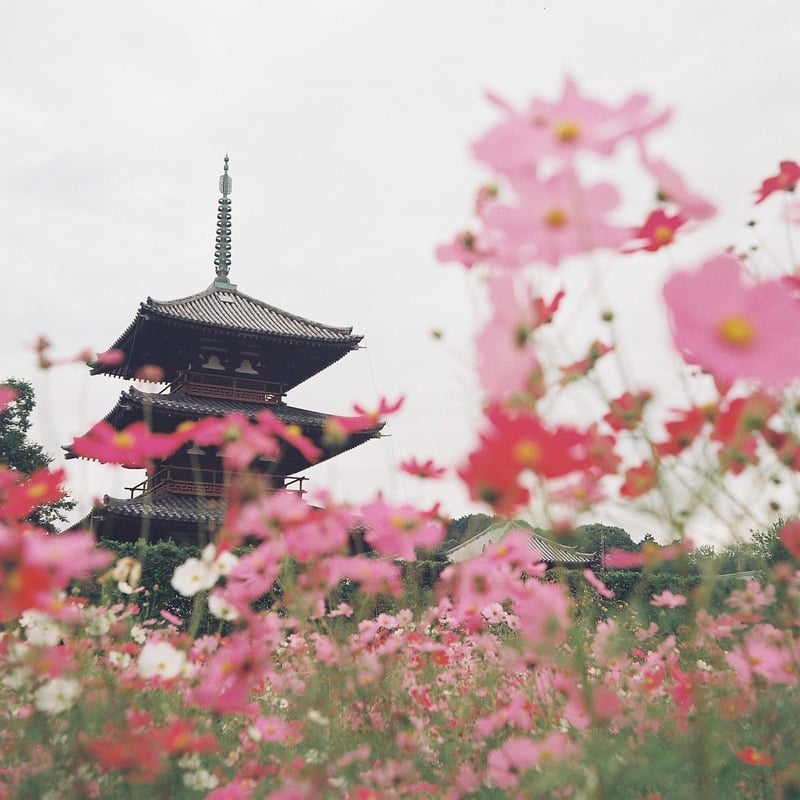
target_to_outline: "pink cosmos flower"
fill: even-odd
[[[344,551],[350,539],[350,532],[357,523],[357,518],[351,512],[338,508],[317,510],[309,516],[308,520],[284,528],[282,532],[283,540],[288,554],[303,563],[317,559],[321,556]]]
[[[800,560],[800,520],[794,520],[783,526],[780,532],[780,539],[783,546],[790,554],[795,559]]]
[[[400,469],[408,474],[427,479],[437,479],[443,477],[446,473],[446,468],[435,465],[432,459],[428,459],[422,462],[415,458],[411,458],[401,462]]]
[[[562,373],[560,381],[561,385],[566,385],[588,374],[593,368],[599,359],[613,350],[613,347],[605,344],[599,340],[595,339],[589,346],[588,350],[585,357],[566,366],[559,367],[559,371]]]
[[[101,421],[92,427],[86,435],[74,439],[70,449],[75,455],[108,463],[137,468],[145,467],[153,461],[162,459],[173,453],[186,442],[186,437],[183,431],[167,434],[153,433],[144,421],[135,422],[119,432],[107,422]]]
[[[613,599],[615,595],[614,591],[608,588],[602,580],[596,576],[596,575],[592,570],[588,568],[584,570],[583,574],[585,578],[596,590],[599,594],[607,599]]]
[[[565,641],[571,620],[572,602],[568,592],[563,585],[533,579],[513,585],[513,609],[519,619],[520,631],[540,654],[551,652],[553,647],[561,644]]]
[[[640,153],[643,166],[650,172],[657,184],[657,195],[660,200],[672,203],[677,206],[681,216],[687,220],[703,221],[712,217],[716,214],[716,207],[707,200],[689,190],[680,174],[672,167],[664,161],[651,159],[640,147]]]
[[[320,564],[319,570],[327,574],[327,586],[334,587],[341,579],[347,579],[359,584],[361,591],[367,594],[386,594],[398,596],[402,594],[403,588],[399,567],[394,563],[386,560],[356,556],[333,555]]]
[[[517,112],[502,100],[490,95],[489,99],[505,111],[507,119],[493,128],[473,146],[474,156],[500,172],[510,175],[531,172],[542,159],[548,156],[570,161],[579,152],[589,150],[609,156],[621,140],[627,137],[642,138],[653,129],[666,123],[670,116],[669,112],[654,113],[649,106],[649,99],[641,94],[633,94],[617,109],[581,95],[576,84],[571,78],[566,78],[560,100],[552,102],[536,98],[532,100],[525,112]]]
[[[518,786],[520,778],[524,772],[538,765],[571,756],[576,752],[575,746],[563,732],[553,732],[539,740],[523,737],[510,737],[498,748],[490,752],[488,758],[488,776],[494,786],[507,789]]]
[[[484,261],[490,256],[490,252],[484,251],[478,241],[477,237],[470,231],[462,231],[456,235],[451,242],[437,246],[435,253],[437,260],[444,263],[457,262],[462,264],[469,269],[482,261]]]
[[[416,558],[416,548],[433,549],[441,543],[445,535],[442,523],[432,517],[431,513],[423,513],[409,505],[388,506],[380,496],[376,500],[362,507],[361,512],[366,530],[364,538],[373,548],[383,555],[410,561]]]
[[[0,388],[0,412],[4,411],[10,403],[14,402],[18,398],[19,394],[17,390],[7,385],[2,385]]]
[[[600,183],[590,186],[582,186],[576,172],[568,167],[543,181],[531,176],[519,176],[513,182],[519,197],[519,204],[512,206],[497,204],[490,206],[483,215],[488,240],[494,242],[496,254],[492,259],[501,265],[516,266],[540,261],[555,266],[566,257],[604,247],[618,248],[630,238],[630,229],[613,225],[607,222],[607,216],[619,205],[619,193],[610,183]]]
[[[509,395],[528,393],[535,387],[540,367],[536,352],[530,337],[537,325],[537,313],[531,301],[531,287],[523,276],[505,271],[492,276],[489,283],[489,298],[494,313],[478,335],[476,344],[478,377],[485,392],[490,400],[500,401]]]
[[[683,595],[677,595],[668,590],[666,590],[657,595],[655,594],[652,595],[651,605],[659,607],[664,607],[672,609],[686,605],[688,599]]]
[[[62,485],[65,479],[65,473],[63,469],[52,471],[46,468],[42,468],[25,477],[20,473],[8,472],[7,476],[14,475],[18,482],[0,488],[0,517],[21,519],[27,515],[35,508],[44,504],[59,500],[63,495]]]
[[[774,763],[772,757],[764,751],[758,750],[751,746],[749,746],[736,753],[737,758],[744,763],[751,766],[770,766]]]
[[[754,284],[744,283],[740,262],[731,256],[723,254],[706,261],[696,272],[678,272],[664,286],[663,293],[671,315],[673,335],[676,346],[688,363],[702,365],[722,381],[732,381],[738,378],[749,378],[777,387],[782,387],[800,376],[800,305],[782,280],[775,280]]]
[[[323,453],[308,437],[304,436],[300,427],[296,425],[286,425],[266,409],[257,414],[257,424],[259,428],[272,435],[276,436],[295,448],[312,464],[317,462]]]
[[[357,404],[352,407],[357,416],[350,417],[334,416],[329,417],[324,426],[324,435],[326,440],[334,443],[345,441],[350,434],[374,430],[381,425],[384,416],[395,413],[402,407],[405,398],[401,396],[394,402],[389,401],[384,397],[380,397],[378,407],[373,409],[368,409]]]
[[[686,220],[680,213],[670,216],[662,209],[656,209],[649,214],[645,223],[634,231],[633,236],[639,243],[622,249],[623,254],[641,251],[653,252],[672,243],[676,231],[685,224]]]
[[[111,366],[117,366],[123,363],[126,357],[126,353],[119,349],[113,349],[100,353],[98,353],[94,362],[96,365]]]
[[[650,567],[678,558],[688,553],[693,549],[694,545],[691,539],[686,538],[682,542],[663,547],[651,542],[644,543],[640,552],[627,551],[620,548],[610,548],[603,559],[604,566],[611,568],[622,569],[632,568],[645,566]]]
[[[794,191],[795,187],[800,179],[800,165],[793,161],[786,160],[781,162],[780,161],[778,174],[764,180],[760,189],[756,192],[758,196],[756,200],[756,204],[760,203],[776,191]]]
[[[792,640],[787,640],[784,631],[767,624],[758,624],[748,631],[743,642],[734,646],[725,656],[726,661],[737,673],[741,682],[746,685],[750,684],[756,676],[770,684],[796,686],[798,682],[798,645]]]
[[[571,508],[579,510],[588,510],[605,499],[606,495],[601,486],[602,475],[593,470],[587,470],[577,475],[569,478],[560,485],[552,489],[551,494],[552,499],[562,503]]]
[[[625,474],[625,479],[619,490],[620,495],[632,499],[645,494],[657,486],[657,474],[655,469],[651,463],[647,462],[643,463],[627,470]]]
[[[273,742],[284,742],[291,738],[292,730],[292,726],[284,720],[276,716],[256,716],[252,723],[253,732],[260,741]]]
[[[261,424],[251,422],[248,417],[239,412],[233,412],[221,417],[209,417],[180,426],[179,430],[186,439],[192,439],[199,447],[215,446],[220,448],[227,466],[234,469],[246,469],[255,458],[277,459],[280,453],[280,448],[276,435],[279,425],[284,426],[276,420],[277,425],[268,421],[272,414],[265,415]]]

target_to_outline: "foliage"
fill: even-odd
[[[639,545],[633,541],[628,533],[623,528],[597,523],[591,523],[579,526],[569,533],[559,536],[559,541],[577,548],[580,552],[584,552],[601,554],[612,548],[616,548],[628,551],[634,552],[639,550]]]
[[[27,476],[38,470],[49,467],[53,460],[40,444],[29,440],[28,434],[32,425],[31,418],[36,405],[33,387],[29,382],[10,378],[4,382],[3,386],[13,390],[17,395],[16,399],[8,404],[0,413],[0,463],[5,465]],[[56,531],[59,524],[66,521],[65,513],[75,507],[75,501],[65,496],[55,501],[39,505],[29,514],[29,520],[38,526],[52,532]]]

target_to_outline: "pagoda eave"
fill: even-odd
[[[284,447],[279,460],[274,463],[274,470],[282,474],[293,474],[327,460],[334,456],[352,449],[380,435],[383,423],[371,428],[353,433],[334,446],[325,440],[326,423],[333,415],[290,406],[282,403],[269,405],[180,394],[151,394],[132,387],[127,392],[121,393],[116,405],[102,420],[120,430],[135,422],[147,420],[155,433],[172,433],[181,423],[199,420],[206,417],[221,417],[233,413],[239,413],[253,421],[259,413],[267,410],[286,426],[296,426],[322,453],[317,461],[311,462],[295,448],[289,445]],[[67,459],[76,457],[67,446],[65,450]],[[347,417],[336,417],[347,421]]]

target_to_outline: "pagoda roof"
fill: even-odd
[[[216,281],[204,291],[174,300],[161,301],[148,297],[140,306],[134,319],[108,350],[122,350],[127,356],[119,365],[96,362],[92,365],[92,374],[105,374],[126,378],[134,377],[138,369],[148,358],[137,354],[145,341],[145,348],[152,338],[162,339],[164,330],[183,331],[193,339],[216,338],[229,341],[239,339],[258,349],[291,346],[296,354],[297,348],[327,351],[327,355],[315,359],[311,373],[298,375],[301,380],[330,365],[357,346],[363,337],[352,332],[352,327],[339,327],[323,324],[283,310],[241,292],[231,284]]]
[[[203,523],[219,527],[223,520],[226,506],[221,500],[190,495],[180,495],[167,492],[157,492],[128,499],[113,498],[106,495],[103,500],[103,504],[94,510],[111,515],[138,518],[145,518],[184,523]]]
[[[148,297],[146,303],[141,303],[140,312],[201,325],[260,336],[276,336],[320,343],[327,342],[357,344],[362,337],[352,335],[352,327],[335,327],[316,322],[282,310],[232,288],[221,288],[213,284],[204,291],[187,297],[168,301],[159,301]]]
[[[208,536],[223,523],[226,506],[220,499],[159,492],[127,499],[114,498],[106,495],[101,504],[95,505],[87,515],[72,525],[67,531],[90,529],[100,539],[109,539],[134,542],[141,538],[145,529],[153,540],[170,538],[179,543],[191,544],[206,541]]]
[[[318,460],[311,463],[295,448],[287,447],[279,463],[288,475],[320,463],[334,456],[352,449],[378,436],[384,425],[383,421],[372,428],[350,434],[346,440],[333,447],[324,441],[324,425],[331,416],[337,416],[281,404],[263,404],[204,397],[180,393],[172,394],[148,393],[131,386],[127,392],[122,392],[116,405],[102,420],[118,428],[122,428],[134,422],[144,419],[150,419],[150,427],[157,432],[172,432],[181,421],[199,419],[210,416],[221,417],[231,413],[240,413],[253,420],[260,412],[267,410],[286,425],[295,425],[323,452]],[[66,458],[75,457],[70,448],[65,446]],[[169,419],[169,424],[158,425],[160,419],[165,422]]]
[[[492,525],[448,551],[446,555],[449,561],[458,562],[467,560],[481,554],[487,545],[497,543],[513,532],[519,532],[527,537],[526,544],[542,561],[552,564],[580,564],[587,565],[596,561],[596,554],[579,552],[575,547],[563,545],[546,538],[534,531],[514,522],[500,522]]]
[[[321,429],[327,420],[333,415],[282,404],[268,404],[198,396],[185,393],[166,393],[162,394],[145,392],[130,386],[127,392],[122,392],[116,406],[105,416],[104,421],[114,424],[121,421],[121,416],[145,407],[184,419],[198,419],[209,416],[221,417],[231,413],[239,412],[252,419],[265,409],[287,425],[297,425],[304,429],[309,428]],[[138,413],[135,419],[123,420],[124,425],[142,417]],[[378,432],[379,427],[364,433],[374,434]]]

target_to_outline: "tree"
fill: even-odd
[[[590,523],[576,528],[570,534],[560,537],[561,542],[577,547],[578,551],[601,554],[613,548],[634,552],[640,549],[639,545],[633,541],[628,533],[620,527],[610,526],[600,523]]]
[[[29,440],[28,433],[31,427],[31,416],[36,404],[33,387],[29,382],[10,378],[2,384],[16,391],[17,398],[0,411],[0,463],[27,476],[39,469],[49,467],[53,460],[38,443]],[[58,524],[67,521],[64,512],[71,510],[77,503],[65,495],[60,500],[40,506],[28,517],[31,522],[51,532],[58,530]]]

